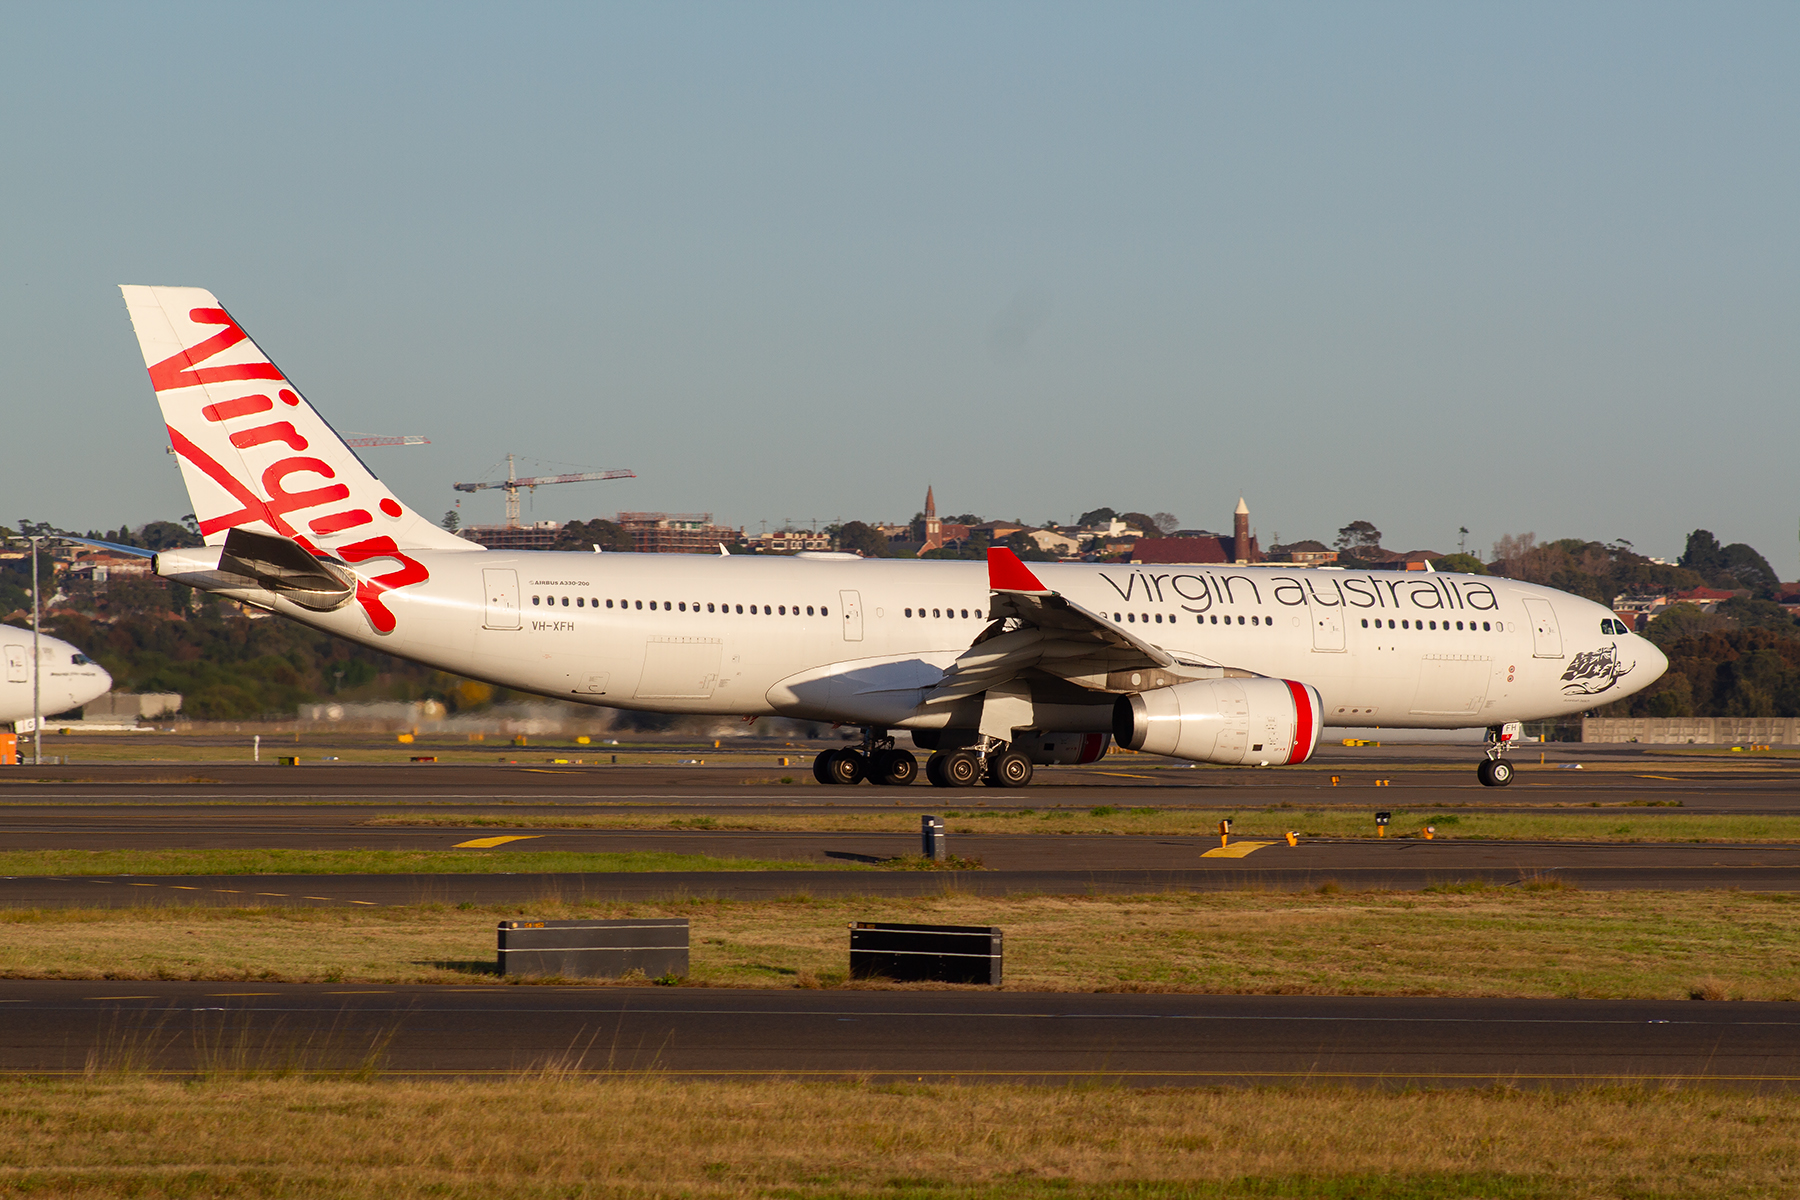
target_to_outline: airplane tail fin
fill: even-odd
[[[480,550],[479,546],[445,531],[404,505],[382,484],[216,300],[205,289],[121,285],[123,293],[202,534],[208,545],[223,544],[231,529],[280,534],[316,553],[326,553],[353,562],[397,549]]]

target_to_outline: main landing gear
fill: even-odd
[[[865,780],[879,786],[907,786],[920,774],[916,757],[897,747],[887,731],[866,727],[861,745],[824,751],[813,760],[814,778],[824,786],[849,786]],[[989,737],[980,746],[932,753],[923,772],[933,787],[968,788],[980,783],[990,787],[1017,788],[1029,785],[1035,768],[1029,756]]]
[[[1514,770],[1504,756],[1512,742],[1520,736],[1523,727],[1517,721],[1502,725],[1489,727],[1487,733],[1486,758],[1478,766],[1478,779],[1484,787],[1505,787],[1512,781]]]
[[[978,781],[987,786],[1003,788],[1022,788],[1030,783],[1035,772],[1031,758],[1020,751],[1011,749],[997,739],[985,738],[978,747],[936,752],[927,762],[926,773],[928,781],[934,786],[944,788],[961,788],[974,786]]]
[[[822,785],[854,785],[866,779],[877,786],[904,786],[912,784],[918,775],[918,764],[915,755],[896,747],[894,740],[886,731],[867,728],[860,748],[847,747],[823,752],[816,757],[813,764],[815,779]]]

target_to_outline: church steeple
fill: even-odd
[[[942,528],[936,513],[933,489],[929,484],[924,509],[924,538],[920,552],[941,549],[943,545]]]

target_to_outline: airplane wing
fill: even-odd
[[[1172,653],[1045,587],[1010,549],[992,548],[987,552],[990,580],[990,624],[926,695],[925,705],[932,708],[1003,687],[1026,672],[1040,671],[1087,690],[1114,693],[1136,692],[1189,679],[1220,675],[1221,668],[1179,660]]]

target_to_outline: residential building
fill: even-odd
[[[457,535],[492,550],[548,551],[552,548],[562,528],[562,524],[553,520],[520,525],[468,525],[457,529]]]
[[[804,530],[782,529],[757,537],[745,539],[750,548],[764,553],[783,554],[805,551],[829,551],[834,549],[831,537],[823,532]]]
[[[1314,566],[1334,563],[1339,555],[1316,540],[1303,540],[1297,542],[1270,547],[1270,561],[1285,561],[1306,566]]]
[[[718,553],[719,545],[739,541],[742,530],[714,524],[712,513],[621,512],[617,516],[617,523],[631,537],[635,551],[643,553]]]
[[[1731,591],[1702,586],[1689,590],[1675,593],[1671,598],[1671,603],[1690,603],[1696,605],[1703,612],[1711,613],[1724,601],[1735,597],[1749,595],[1748,591]]]
[[[1079,543],[1074,536],[1052,529],[1036,529],[1026,531],[1026,536],[1042,551],[1066,558],[1075,557],[1079,552]]]
[[[85,554],[74,560],[67,569],[67,574],[74,579],[87,581],[96,584],[103,584],[112,579],[147,577],[153,574],[152,559],[105,552]]]

